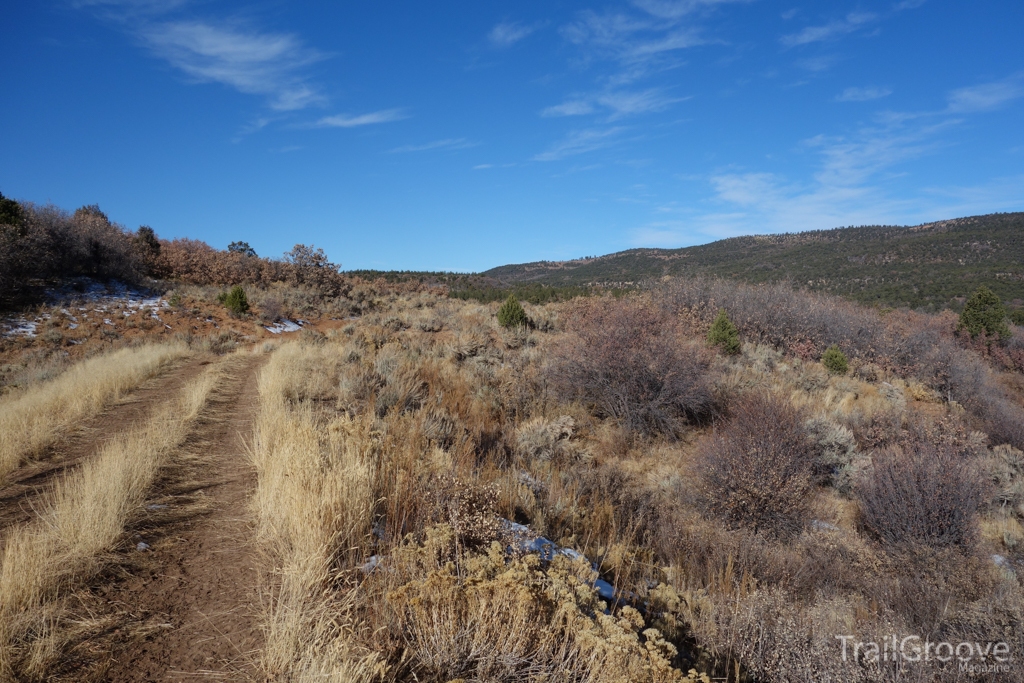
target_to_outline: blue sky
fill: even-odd
[[[163,237],[191,236],[222,248],[232,240],[247,240],[262,255],[278,256],[297,242],[317,244],[346,268],[481,270],[505,263],[595,255],[641,246],[684,247],[729,236],[867,224],[912,224],[964,215],[1024,209],[1024,3],[912,0],[881,2],[776,2],[769,0],[635,0],[631,2],[220,2],[216,0],[43,0],[8,4],[4,11],[0,119],[0,193],[70,209],[93,202],[130,229],[148,223]]]

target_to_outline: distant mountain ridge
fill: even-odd
[[[873,226],[730,238],[699,246],[676,249],[638,248],[598,257],[556,262],[546,261],[500,266],[480,274],[505,286],[534,283],[556,286],[569,285],[623,287],[668,276],[707,274],[756,283],[788,281],[799,287],[840,295],[869,304],[918,308],[942,308],[985,284],[1013,306],[1024,306],[1024,213],[1001,213],[952,219],[915,226]]]

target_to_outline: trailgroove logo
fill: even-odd
[[[934,662],[947,663],[955,660],[961,673],[971,674],[1009,673],[1011,660],[1010,648],[1007,642],[953,642],[945,641],[933,642],[915,635],[902,636],[892,635],[886,636],[879,641],[862,641],[851,635],[834,636],[842,643],[842,661],[864,664],[874,664],[888,662]]]

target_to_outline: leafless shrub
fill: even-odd
[[[773,395],[758,393],[743,398],[732,410],[736,417],[702,442],[699,451],[703,480],[703,504],[708,512],[723,519],[729,524],[782,535],[790,535],[800,530],[808,519],[815,461],[815,450],[805,431],[802,416],[786,401]]]
[[[861,506],[861,519],[865,528],[892,550],[910,550],[916,547],[970,549],[976,541],[976,515],[983,496],[983,486],[973,463],[963,451],[948,443],[934,443],[928,440],[919,440],[905,448],[893,447],[881,450],[874,455],[872,468],[856,489]]]
[[[716,401],[707,378],[711,360],[702,345],[684,343],[678,338],[668,317],[646,302],[636,299],[617,300],[604,299],[579,302],[567,318],[571,334],[567,342],[558,347],[549,367],[550,379],[556,391],[563,399],[584,401],[599,417],[610,417],[619,420],[628,431],[645,434],[676,434],[681,420],[700,421],[710,419],[717,411]]]
[[[262,321],[268,323],[273,323],[279,320],[283,315],[283,306],[281,300],[274,296],[267,296],[262,302],[259,308],[259,316]]]

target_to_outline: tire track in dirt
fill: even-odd
[[[216,388],[189,452],[158,487],[151,505],[167,505],[165,520],[158,513],[139,538],[152,546],[150,551],[135,554],[135,567],[128,578],[105,587],[101,593],[110,610],[127,612],[127,621],[138,626],[122,630],[120,642],[113,644],[103,680],[119,683],[197,679],[242,680],[254,678],[262,639],[258,594],[259,572],[247,502],[257,483],[246,450],[258,408],[257,370],[263,359],[248,354],[229,361],[222,386]],[[176,515],[176,501],[184,504]]]
[[[10,475],[0,489],[0,549],[5,531],[13,526],[28,522],[35,517],[35,509],[58,476],[76,467],[84,460],[100,452],[108,442],[147,420],[156,407],[175,394],[188,382],[198,376],[210,361],[201,357],[174,364],[169,369],[146,381],[126,396],[108,407],[48,449],[44,456],[24,465]]]

